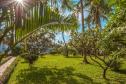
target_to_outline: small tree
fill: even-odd
[[[108,56],[105,58],[97,56],[96,55],[94,59],[92,56],[90,56],[91,60],[95,62],[95,63],[99,65],[99,67],[103,70],[102,73],[102,77],[105,79],[107,79],[106,75],[108,70],[108,69],[112,69],[117,70],[120,66],[120,64],[119,59],[117,53],[116,55],[114,51],[114,54],[112,54]],[[116,67],[115,68],[115,66],[116,66]]]
[[[32,67],[32,66],[37,59],[38,59],[38,55],[37,55],[33,53],[26,53],[22,54],[22,57],[28,62],[30,67]]]
[[[98,44],[99,49],[104,52],[108,52],[103,56],[105,57],[100,57],[97,55],[94,57],[97,59],[94,59],[91,55],[90,58],[103,69],[103,78],[107,79],[106,74],[108,69],[117,70],[115,71],[119,70],[119,69],[121,65],[121,63],[120,58],[124,56],[125,55],[126,43],[124,33],[125,33],[124,29],[125,31],[125,27],[118,27],[112,30],[110,31],[112,32],[106,30],[103,32],[102,33],[102,40],[101,38]]]
[[[25,52],[22,56],[22,57],[28,61],[29,65],[31,65],[38,59],[39,55],[41,55],[46,52],[50,53],[48,51],[52,46],[53,45],[52,40],[54,37],[53,35],[55,34],[47,32],[40,33],[42,32],[37,32],[37,33],[26,39],[25,42],[22,43],[22,45],[25,49],[24,53]]]

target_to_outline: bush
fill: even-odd
[[[24,58],[27,62],[28,60],[29,65],[31,65],[38,59],[38,55],[34,54],[28,54],[26,53],[21,56]]]
[[[14,56],[16,56],[22,53],[22,50],[20,46],[15,46],[17,47],[14,47],[12,51]]]
[[[114,60],[111,66],[111,69],[114,71],[119,71],[120,67],[121,69],[121,63],[122,65],[121,61],[115,60]]]
[[[105,63],[107,63],[107,66],[109,66],[111,70],[116,71],[117,71],[121,68],[121,64],[122,64],[120,60],[116,58],[116,59],[107,60],[109,61]]]
[[[110,55],[112,59],[108,61],[110,62],[107,63],[111,63],[110,66],[110,68],[114,71],[118,71],[120,69],[122,62],[120,59],[121,56],[122,58],[121,54],[122,56],[124,51],[120,50],[121,51],[116,51],[114,52]]]
[[[52,55],[57,54],[60,53],[55,49],[51,51],[50,54],[54,54]]]
[[[72,56],[76,56],[77,55],[77,51],[75,49],[71,48],[69,48],[69,54],[74,55]]]

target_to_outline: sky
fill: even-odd
[[[55,40],[56,38],[56,42],[61,41],[63,41],[62,34],[62,32],[58,32],[60,33],[57,33]],[[70,38],[70,32],[64,32],[64,36],[67,43],[68,42]]]

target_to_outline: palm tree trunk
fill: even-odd
[[[82,28],[82,32],[84,32],[85,31],[84,26],[84,10],[83,6],[84,8],[83,4],[83,0],[79,0],[81,1],[81,16]]]
[[[15,34],[15,28],[12,29],[11,42],[10,46],[11,52],[11,54],[14,55],[13,46],[15,41],[15,37],[14,32]]]
[[[84,36],[85,29],[84,26],[84,7],[83,0],[80,0],[81,4],[81,20],[82,28],[83,38]],[[84,47],[86,46],[83,46],[83,51],[82,52],[84,56],[83,55],[84,59],[83,62],[87,64],[88,63],[89,63],[87,59],[87,57],[85,53],[85,48]],[[83,40],[82,39],[82,41],[83,41]]]
[[[15,29],[16,25],[17,24],[15,24],[12,29],[11,42],[10,48],[11,48],[12,55],[14,55],[13,47],[16,41],[16,27]],[[13,10],[14,8],[13,15],[14,13],[16,18],[16,10],[14,6],[12,9]],[[13,18],[11,18],[11,22],[13,21]],[[20,21],[19,23],[21,24]],[[16,21],[15,20],[15,22],[16,22]],[[12,24],[13,23],[11,23],[11,24]]]
[[[62,36],[65,48],[64,47],[65,55],[67,58],[68,56],[68,49],[67,45],[65,41],[64,32],[62,32]]]

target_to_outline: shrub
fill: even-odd
[[[30,54],[26,53],[21,56],[30,64],[28,65],[32,65],[38,58],[38,55],[34,54],[32,54],[28,53]]]
[[[109,67],[114,71],[118,71],[121,67],[121,63],[122,65],[121,61],[117,60],[114,60],[111,66]]]
[[[75,49],[71,48],[69,48],[69,53],[74,56],[78,55],[77,54],[77,51]]]
[[[52,54],[54,54],[52,55],[59,53],[56,49],[53,50],[49,53]]]
[[[20,46],[15,46],[17,47],[14,47],[12,51],[14,56],[16,56],[22,53],[22,50]]]

